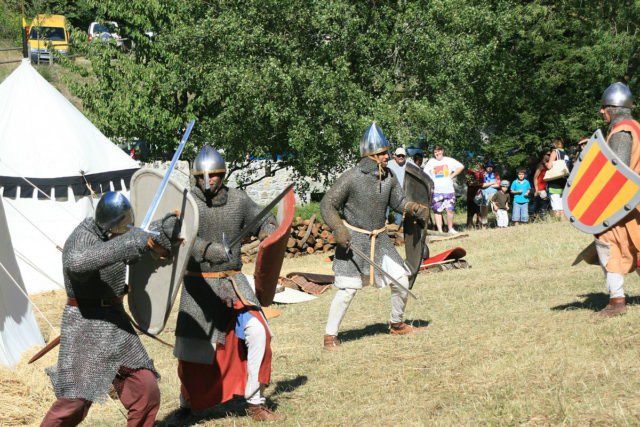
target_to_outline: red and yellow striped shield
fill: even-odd
[[[640,176],[618,159],[604,139],[601,131],[597,130],[591,138],[581,154],[568,180],[563,193],[563,205],[565,214],[574,226],[581,231],[591,234],[597,234],[601,233],[621,220],[640,203]]]

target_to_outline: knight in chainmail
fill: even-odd
[[[247,400],[247,412],[255,421],[271,421],[283,419],[282,415],[274,413],[266,407],[262,389],[269,383],[271,367],[270,331],[255,293],[241,270],[240,244],[225,249],[223,236],[232,239],[262,211],[242,190],[227,187],[222,183],[226,172],[225,161],[219,152],[210,146],[205,146],[196,157],[193,169],[197,184],[191,189],[199,209],[199,230],[188,264],[182,292],[176,330],[176,344],[174,354],[178,359],[178,372],[181,382],[181,407],[174,417],[184,420],[194,412],[205,410],[239,395]],[[276,219],[271,214],[250,232],[262,239],[276,229]]]
[[[636,207],[623,219],[601,234],[597,235],[595,240],[599,261],[605,273],[605,284],[609,294],[609,303],[604,309],[596,314],[601,317],[610,317],[622,314],[626,311],[625,295],[623,286],[625,274],[636,270],[637,264],[637,255],[640,250],[640,208]],[[607,141],[610,147],[620,160],[631,168],[636,174],[640,174],[640,124],[632,118],[631,111],[633,104],[633,96],[627,85],[619,82],[609,86],[603,93],[600,112],[609,126],[608,130]]]
[[[92,403],[106,400],[112,383],[128,413],[128,425],[152,426],[159,408],[160,394],[157,383],[158,374],[124,310],[122,301],[128,287],[125,282],[126,265],[138,261],[143,253],[151,249],[166,256],[172,245],[170,238],[177,223],[176,215],[171,215],[153,223],[151,228],[159,233],[153,236],[139,229],[130,227],[133,223],[133,212],[127,198],[120,193],[108,192],[103,195],[96,208],[94,217],[83,220],[69,236],[63,250],[63,273],[67,299],[62,318],[59,355],[57,367],[48,369],[57,399],[51,407],[42,422],[42,426],[77,425],[85,418]]]
[[[378,126],[374,122],[365,133],[360,143],[361,159],[358,164],[341,175],[321,200],[321,213],[325,222],[332,228],[337,245],[333,266],[337,291],[330,308],[325,331],[324,348],[330,351],[338,350],[340,342],[337,337],[340,324],[357,290],[363,288],[363,282],[382,287],[389,283],[391,290],[391,305],[390,334],[395,335],[413,333],[420,329],[402,322],[407,302],[410,272],[386,232],[385,224],[387,207],[425,222],[428,212],[425,206],[406,201],[401,187],[397,179],[387,167],[389,144]],[[399,286],[378,273],[364,260],[354,254],[349,247],[356,247],[366,254],[370,254],[370,258],[403,286]]]

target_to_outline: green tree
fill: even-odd
[[[210,143],[225,150],[227,158],[242,168],[251,157],[280,159],[277,167],[293,166],[299,174],[321,179],[356,158],[358,140],[370,120],[377,120],[393,144],[407,144],[419,136],[448,146],[451,153],[464,160],[468,153],[491,158],[508,166],[518,166],[557,135],[571,142],[601,126],[597,116],[598,96],[614,80],[625,79],[637,88],[635,72],[640,63],[637,29],[640,7],[633,1],[616,2],[483,0],[381,1],[318,1],[274,0],[235,2],[96,1],[86,0],[86,10],[95,10],[97,18],[115,20],[135,45],[124,52],[107,43],[80,43],[80,50],[91,62],[90,78],[73,88],[91,119],[110,136],[143,139],[165,151],[175,144],[181,127],[189,118],[198,118],[188,157],[195,154],[194,146]]]

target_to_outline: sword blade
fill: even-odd
[[[375,270],[386,277],[398,286],[407,291],[409,295],[413,297],[414,299],[418,299],[418,297],[410,291],[407,287],[403,285],[396,279],[388,273],[380,266],[373,261],[364,253],[359,249],[353,246],[349,246],[349,249],[372,266],[373,266]]]
[[[151,222],[166,188],[171,174],[174,169],[195,124],[195,120],[191,120],[188,125],[184,134],[175,152],[171,162],[167,170],[159,187],[156,192],[154,197],[140,226],[141,229],[148,232],[148,229]]]
[[[278,195],[259,213],[251,220],[251,222],[240,231],[238,235],[233,238],[229,243],[228,247],[229,249],[238,243],[242,241],[247,235],[251,233],[255,226],[262,222],[267,215],[271,210],[288,192],[292,190],[295,184],[293,183],[289,185]]]

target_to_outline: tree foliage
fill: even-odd
[[[91,62],[91,79],[73,88],[91,119],[111,137],[140,138],[166,150],[175,145],[179,131],[189,118],[198,119],[188,156],[196,154],[193,147],[208,143],[224,149],[228,159],[240,166],[250,158],[272,158],[306,176],[321,178],[357,157],[357,142],[369,122],[376,119],[392,143],[410,145],[420,136],[430,144],[443,143],[455,157],[484,156],[514,167],[525,163],[529,155],[547,146],[554,136],[572,142],[602,126],[597,113],[599,97],[604,87],[617,80],[627,81],[637,92],[640,88],[636,73],[640,63],[638,28],[640,5],[635,1],[533,0],[306,1],[284,0],[191,2],[150,0],[68,2],[48,0],[48,4],[86,18],[91,10],[98,18],[118,21],[123,33],[135,43],[130,50],[118,50],[114,45],[84,42],[77,47]]]

